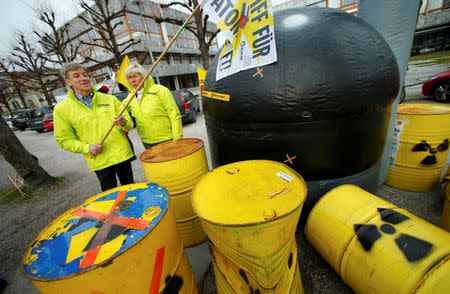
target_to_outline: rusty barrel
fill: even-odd
[[[303,179],[293,170],[281,163],[267,160],[249,160],[230,164],[217,168],[203,177],[194,188],[192,198],[193,206],[200,218],[208,239],[213,262],[218,293],[303,293],[302,285],[297,258],[297,247],[295,239],[295,231],[306,195],[306,185]]]
[[[203,141],[195,138],[185,138],[165,143],[159,144],[143,152],[140,157],[146,178],[148,182],[154,182],[163,186],[169,191],[171,205],[174,211],[178,228],[181,234],[185,247],[189,247],[197,245],[205,241],[205,234],[202,229],[199,219],[192,207],[191,200],[192,189],[201,177],[209,171]]]
[[[155,294],[170,290],[177,291],[172,293],[198,293],[194,276],[185,254],[181,237],[177,229],[174,215],[169,206],[169,196],[167,190],[157,184],[138,183],[115,188],[92,197],[79,206],[67,211],[42,230],[26,251],[22,261],[22,270],[41,293],[97,293],[148,293]]]
[[[305,229],[307,240],[323,257],[356,293],[384,293],[388,294],[401,293],[450,293],[450,287],[450,237],[449,233],[411,214],[407,211],[381,199],[353,185],[344,185],[333,189],[321,198],[311,212]]]
[[[450,129],[450,106],[441,104],[399,104],[396,126],[394,130],[394,138],[392,147],[391,166],[386,180],[386,184],[393,187],[406,190],[422,192],[433,190],[438,183],[443,169],[445,166],[449,151]]]

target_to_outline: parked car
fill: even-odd
[[[42,121],[43,121],[44,126],[47,131],[53,131],[54,128],[53,123],[53,113],[51,112],[45,114]]]
[[[3,117],[4,121],[6,122],[9,127],[9,128],[13,129],[14,128],[12,124],[11,116],[10,115],[6,115],[4,116]]]
[[[28,127],[29,125],[30,129],[36,131],[40,133],[44,132],[46,128],[45,127],[43,121],[44,115],[52,111],[52,109],[48,107],[43,107],[41,108],[36,108],[32,109],[28,122]]]
[[[12,124],[14,127],[19,129],[22,131],[24,131],[27,127],[28,129],[28,120],[30,116],[32,109],[19,109],[21,110],[16,110],[11,112],[11,116]]]
[[[421,54],[427,54],[432,53],[436,50],[434,48],[430,47],[426,47],[422,49],[418,52]]]
[[[123,101],[126,97],[127,99],[128,93],[127,91],[123,91],[121,92],[117,92],[113,94],[119,101]]]
[[[422,86],[422,94],[425,96],[433,96],[436,101],[443,102],[450,102],[450,70],[446,70],[434,76],[430,79],[424,82]]]
[[[196,113],[200,111],[200,106],[198,100],[193,93],[186,89],[176,90],[171,92],[178,107],[182,116],[182,123],[191,122],[193,123],[196,122]]]

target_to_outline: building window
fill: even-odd
[[[326,0],[328,1],[327,6],[327,7],[334,8],[338,8],[340,5],[340,0]]]
[[[16,108],[16,110],[21,108],[19,103],[15,100],[12,100],[12,105],[15,110]]]
[[[131,30],[135,31],[139,31],[144,32],[145,30],[144,25],[140,16],[135,14],[127,13],[127,17],[129,26]]]
[[[161,29],[159,24],[154,21],[154,20],[149,18],[145,18],[147,23],[148,30],[152,33],[156,34],[160,34],[161,33]]]
[[[428,8],[428,12],[429,11],[440,9],[443,7],[443,2],[445,1],[441,0],[429,0]]]
[[[166,55],[161,59],[160,64],[170,64],[169,59],[169,55]],[[154,55],[154,59],[156,60],[158,59],[160,55]]]
[[[339,5],[338,9],[345,11],[347,11],[353,9],[357,9],[359,0],[341,0]]]
[[[182,64],[182,61],[180,56],[174,56],[173,58],[174,64]]]
[[[445,0],[444,5],[443,9],[444,8],[445,9],[450,8],[450,0]]]
[[[358,5],[356,4],[360,1],[358,0],[341,0],[341,6],[354,5]]]

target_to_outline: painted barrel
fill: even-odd
[[[439,104],[401,104],[398,109],[398,113],[396,126],[394,130],[394,139],[392,148],[391,165],[386,182],[387,185],[406,190],[421,192],[433,190],[437,185],[446,162],[449,151],[450,129],[450,106]]]
[[[143,152],[140,157],[146,178],[148,182],[155,182],[165,187],[169,192],[171,205],[174,211],[178,228],[181,234],[185,247],[189,247],[197,245],[205,241],[205,234],[202,229],[200,221],[197,216],[192,207],[191,200],[192,189],[201,177],[209,171],[203,141],[195,138],[185,138],[160,144],[159,144]]]
[[[407,211],[383,200],[353,185],[343,185],[332,190],[321,198],[313,209],[308,219],[305,231],[308,242],[319,252],[351,288],[357,293],[450,293],[450,286],[448,279],[450,275],[450,269],[448,262],[450,255],[450,234],[439,228],[411,214]],[[435,289],[437,292],[427,292],[427,289]]]
[[[183,248],[181,237],[177,229],[174,215],[169,206],[169,196],[167,190],[157,184],[138,183],[115,188],[92,197],[79,206],[67,211],[46,227],[30,245],[22,260],[22,269],[25,274],[42,293],[159,293],[170,290],[179,291],[169,293],[197,293],[195,280]]]
[[[203,177],[193,189],[192,200],[194,209],[201,219],[202,225],[208,237],[209,245],[215,271],[215,276],[218,293],[303,293],[303,289],[297,259],[297,248],[295,238],[295,231],[306,195],[306,184],[300,175],[282,163],[265,160],[253,160],[233,163],[217,168]]]

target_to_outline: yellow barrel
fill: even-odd
[[[176,226],[175,217],[169,206],[169,196],[166,190],[157,184],[138,183],[115,188],[92,197],[79,206],[64,213],[44,229],[31,244],[24,255],[22,262],[23,271],[41,293],[158,293],[175,289],[179,293],[197,293],[194,276],[184,252],[181,238]]]
[[[398,110],[397,123],[394,132],[394,139],[392,148],[391,165],[386,182],[387,185],[406,190],[422,192],[433,190],[437,184],[439,180],[449,152],[450,128],[450,106],[441,104],[400,104]]]
[[[208,237],[213,262],[218,293],[303,293],[303,289],[297,261],[297,251],[295,239],[295,232],[302,206],[306,197],[306,185],[302,178],[293,170],[282,163],[264,160],[252,160],[229,164],[218,168],[203,177],[194,188],[192,198],[194,209],[201,219],[203,227]]]
[[[352,185],[343,185],[332,190],[322,197],[310,213],[305,230],[308,242],[326,259],[349,286],[357,293],[436,293],[417,290],[426,285],[426,289],[440,289],[437,293],[449,293],[450,289],[448,265],[441,266],[450,254],[450,234],[439,228],[357,187]]]
[[[203,140],[192,138],[186,138],[157,145],[143,152],[140,157],[146,178],[148,182],[155,182],[165,187],[169,191],[171,202],[175,215],[178,227],[180,231],[185,247],[193,246],[201,243],[205,241],[205,234],[202,229],[200,222],[192,207],[191,200],[191,195],[193,187],[202,176],[208,172],[208,167]]]

